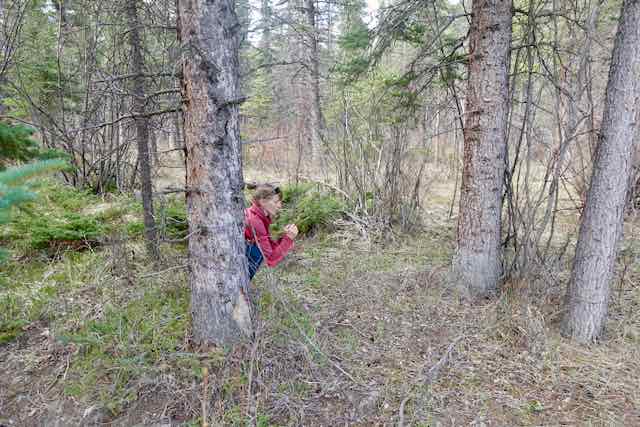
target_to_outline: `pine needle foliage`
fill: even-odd
[[[66,161],[59,159],[49,159],[35,162],[19,166],[12,167],[0,172],[0,225],[7,223],[10,219],[12,208],[16,207],[35,198],[35,194],[27,189],[25,182],[31,178],[58,170],[63,169],[66,165]],[[0,263],[6,258],[6,251],[0,249]]]

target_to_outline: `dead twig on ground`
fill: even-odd
[[[208,427],[207,401],[208,401],[207,391],[208,387],[208,368],[204,367],[202,371],[203,377],[203,384],[202,407],[202,427]]]
[[[188,268],[188,264],[183,264],[181,265],[177,265],[160,271],[149,273],[139,276],[141,278],[146,278],[164,274],[170,271],[176,270],[179,269]]]
[[[449,360],[451,354],[455,346],[464,336],[462,335],[454,339],[448,347],[445,353],[439,361],[435,364],[423,375],[419,377],[412,387],[412,389],[419,384],[427,386],[431,385],[438,377],[442,368]],[[408,395],[402,400],[399,410],[399,416],[398,427],[404,427],[404,413],[405,407],[412,396],[411,390]]]

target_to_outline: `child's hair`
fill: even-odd
[[[252,199],[253,201],[264,200],[276,195],[282,196],[281,195],[280,187],[269,184],[261,184],[256,187]]]

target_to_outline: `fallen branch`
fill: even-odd
[[[208,368],[204,367],[202,371],[203,377],[203,385],[202,408],[202,427],[209,427],[208,420],[207,408],[208,394]]]
[[[252,389],[254,366],[256,362],[257,350],[259,345],[260,335],[261,330],[259,325],[255,321],[255,336],[252,344],[250,362],[248,382],[247,391],[247,417],[253,420],[255,419],[257,410],[254,406]]]
[[[242,140],[242,144],[244,145],[255,144],[266,143],[278,140],[286,139],[290,137],[287,135],[283,136],[275,137],[262,139],[252,140]]]
[[[189,266],[186,264],[182,265],[179,265],[168,268],[164,270],[145,274],[140,276],[140,278],[146,278],[158,275],[160,275],[173,270],[186,268]]]

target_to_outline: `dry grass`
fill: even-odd
[[[637,341],[619,338],[620,328],[613,319],[609,327],[609,340],[600,346],[589,347],[577,346],[560,337],[554,320],[559,306],[547,307],[550,302],[559,299],[534,300],[532,290],[512,289],[496,301],[472,304],[447,283],[446,264],[429,264],[432,249],[414,241],[403,247],[386,248],[382,253],[349,248],[336,249],[334,243],[311,258],[304,255],[296,262],[304,265],[307,273],[302,279],[293,272],[282,280],[262,278],[283,289],[292,289],[302,307],[309,307],[310,322],[316,326],[314,338],[323,351],[337,362],[355,381],[328,365],[317,365],[308,360],[308,368],[290,372],[304,361],[284,369],[278,384],[294,376],[317,389],[297,402],[297,409],[277,420],[286,425],[385,425],[398,423],[400,403],[407,401],[404,418],[408,425],[464,425],[484,423],[490,425],[635,425],[639,420],[638,370],[639,353]],[[441,359],[451,343],[463,336],[454,347],[448,364],[430,387],[415,382]],[[330,389],[332,398],[327,401],[321,390]],[[614,305],[611,318],[616,319],[619,308]],[[297,344],[310,350],[300,338]],[[638,324],[626,327],[637,331]],[[637,295],[628,297],[637,301]]]
[[[165,422],[177,426],[200,417],[203,366],[209,368],[208,415],[213,425],[387,425],[398,424],[402,402],[404,425],[637,425],[640,416],[638,318],[632,308],[640,303],[637,285],[624,290],[619,302],[613,302],[608,340],[600,346],[579,347],[558,336],[553,314],[557,307],[545,307],[554,300],[535,300],[531,286],[513,285],[496,301],[472,302],[448,284],[446,265],[450,250],[451,227],[426,230],[419,238],[403,238],[384,246],[343,239],[345,233],[308,239],[286,265],[276,271],[261,270],[257,283],[262,290],[260,331],[254,348],[250,343],[228,352],[197,354],[185,343],[173,353],[166,353],[125,384],[135,396],[114,415],[87,399],[67,395],[64,390],[82,374],[74,367],[82,361],[82,346],[60,343],[46,324],[33,323],[24,337],[4,349],[0,362],[4,372],[16,372],[1,388],[2,413],[22,425],[108,423],[119,426]],[[80,288],[71,296],[86,310],[85,318],[100,317],[100,307],[109,302],[127,302],[143,291],[138,284],[145,271],[135,264],[129,281],[111,282],[104,268],[100,286],[111,283],[108,295],[92,285]],[[145,283],[168,291],[185,286],[183,273],[174,272]],[[425,375],[451,350],[447,361],[429,385],[424,384]],[[112,386],[106,377],[88,392],[100,394]]]

